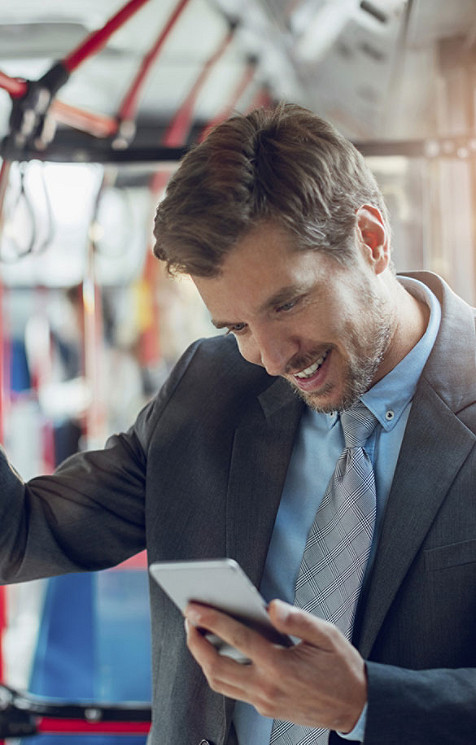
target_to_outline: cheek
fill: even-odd
[[[298,322],[296,332],[305,340],[316,343],[328,343],[339,344],[340,339],[346,326],[346,317],[343,312],[343,309],[338,307],[339,306],[332,302],[311,313],[303,324]]]

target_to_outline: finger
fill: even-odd
[[[210,687],[216,691],[232,698],[249,702],[250,678],[250,667],[239,663],[225,656],[219,654],[215,648],[206,638],[201,631],[186,620],[185,624],[187,636],[187,646],[204,673]]]
[[[191,623],[186,618],[185,625],[187,640],[187,646],[196,660],[202,667],[213,663],[218,653],[214,646],[206,637],[203,631]]]
[[[235,680],[237,685],[241,685],[241,680],[246,685],[249,676],[247,672],[250,666],[236,661],[228,656],[220,653],[211,641],[206,636],[203,629],[197,628],[186,619],[185,624],[187,636],[187,646],[196,660],[207,674],[211,677],[225,681]]]
[[[185,611],[185,616],[192,625],[205,629],[215,634],[224,641],[237,649],[251,660],[261,659],[265,660],[274,646],[256,631],[237,621],[228,615],[208,606],[195,603],[189,603]]]
[[[268,607],[268,611],[271,622],[280,632],[296,637],[326,651],[333,651],[337,645],[343,641],[347,641],[335,625],[280,600],[272,600]]]

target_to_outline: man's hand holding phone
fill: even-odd
[[[264,716],[292,721],[306,726],[327,728],[344,732],[351,731],[359,718],[367,699],[367,689],[365,665],[360,655],[334,625],[276,599],[269,604],[268,612],[271,623],[278,632],[302,640],[293,646],[285,647],[269,641],[256,631],[216,609],[194,602],[189,603],[185,610],[188,647],[203,671],[211,688],[222,694],[251,704]],[[203,634],[202,629],[210,631],[238,650],[251,662],[247,665],[239,664],[234,660],[220,655]]]
[[[350,733],[359,718],[367,699],[366,665],[360,655],[335,626],[276,599],[267,606],[257,589],[235,561],[228,559],[195,561],[159,562],[150,566],[151,575],[185,615],[188,647],[203,671],[212,689],[227,696],[250,703],[264,716],[282,719],[312,727],[321,727]]]

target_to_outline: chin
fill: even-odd
[[[364,380],[363,378],[358,379],[352,378],[347,381],[345,385],[339,387],[334,383],[327,383],[321,390],[314,392],[305,392],[300,389],[294,384],[291,385],[299,397],[313,410],[319,413],[330,414],[336,412],[342,412],[352,407],[369,388],[370,384],[367,375]]]
[[[335,386],[332,384],[328,384],[318,392],[307,392],[303,391],[294,384],[291,383],[293,389],[298,396],[313,410],[319,413],[329,414],[342,409],[339,402],[339,397],[335,395]]]

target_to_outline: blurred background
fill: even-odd
[[[100,0],[0,0],[0,438],[23,478],[50,471],[76,449],[102,446],[108,434],[128,427],[138,411],[157,390],[180,353],[197,337],[216,333],[189,279],[169,279],[151,254],[153,214],[171,173],[189,146],[206,136],[208,128],[233,113],[283,100],[300,103],[333,122],[364,153],[382,188],[392,217],[394,258],[398,271],[425,268],[438,272],[472,305],[476,299],[475,242],[476,168],[476,0]],[[13,685],[47,695],[100,700],[145,700],[149,699],[147,590],[144,556],[116,571],[10,588],[2,597],[0,625],[5,625],[1,674]]]

